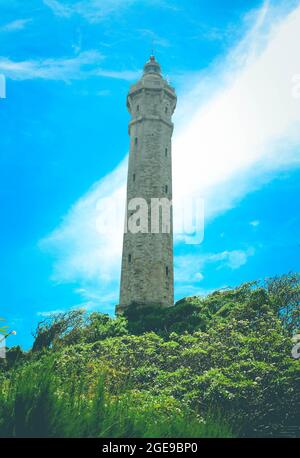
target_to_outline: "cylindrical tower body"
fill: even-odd
[[[172,176],[171,139],[173,131],[173,124],[171,118],[176,106],[176,95],[174,89],[162,77],[160,67],[152,55],[149,61],[145,64],[143,76],[137,83],[131,86],[127,99],[127,106],[131,116],[131,120],[129,124],[130,146],[127,186],[127,202],[123,249],[121,278],[120,303],[116,312],[121,312],[127,307],[134,304],[142,306],[155,305],[166,307],[174,305],[173,244],[172,192]],[[147,217],[138,221],[140,229],[132,231],[130,220],[136,221],[137,214]],[[155,222],[159,206],[160,220],[159,228]],[[171,218],[168,223],[168,210]]]

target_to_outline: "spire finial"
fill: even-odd
[[[152,56],[155,61],[154,52],[154,38],[152,38],[151,54],[150,58],[151,60]]]

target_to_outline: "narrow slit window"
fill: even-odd
[[[165,157],[169,156],[168,155],[168,148],[165,148]]]
[[[139,105],[137,105],[136,110],[138,113],[140,109]]]
[[[135,145],[139,144],[138,143],[138,139],[136,136],[134,141]]]
[[[130,253],[128,256],[128,263],[131,263],[131,260],[132,258]]]
[[[133,182],[135,182],[136,175],[134,173],[133,176]]]
[[[168,191],[168,185],[166,185],[165,188],[165,192],[167,195]]]
[[[168,278],[169,274],[169,269],[167,265],[166,267],[166,275]]]
[[[168,112],[168,107],[166,105],[165,110],[166,115]]]

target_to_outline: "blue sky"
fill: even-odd
[[[0,100],[1,134],[0,138],[1,270],[2,288],[0,314],[17,333],[11,344],[31,345],[31,333],[37,322],[50,312],[78,307],[112,313],[118,300],[121,250],[121,225],[107,237],[99,232],[99,200],[110,198],[122,203],[124,196],[128,145],[126,95],[130,84],[136,80],[152,49],[178,95],[173,146],[174,208],[178,211],[185,199],[193,195],[203,199],[205,208],[205,236],[201,245],[189,245],[176,238],[175,249],[175,299],[189,295],[204,294],[212,290],[299,269],[300,189],[300,56],[297,48],[300,38],[300,1],[271,2],[232,0],[93,0],[70,1],[42,0],[0,0],[0,73],[6,76],[8,97]]]

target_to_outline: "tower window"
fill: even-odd
[[[128,263],[131,263],[131,260],[132,258],[130,253],[128,256]]]
[[[133,182],[135,182],[136,175],[134,173],[133,176]]]
[[[136,136],[134,141],[135,145],[139,144],[138,143],[138,139]]]
[[[139,108],[139,104],[138,106],[137,104],[136,111],[139,112],[140,106]]]
[[[166,267],[166,275],[168,278],[169,274],[169,269],[167,265]]]
[[[168,193],[168,185],[165,185],[165,193]]]
[[[168,148],[165,148],[165,157],[169,156],[168,155]]]
[[[165,110],[166,115],[168,112],[168,107],[166,105]]]

